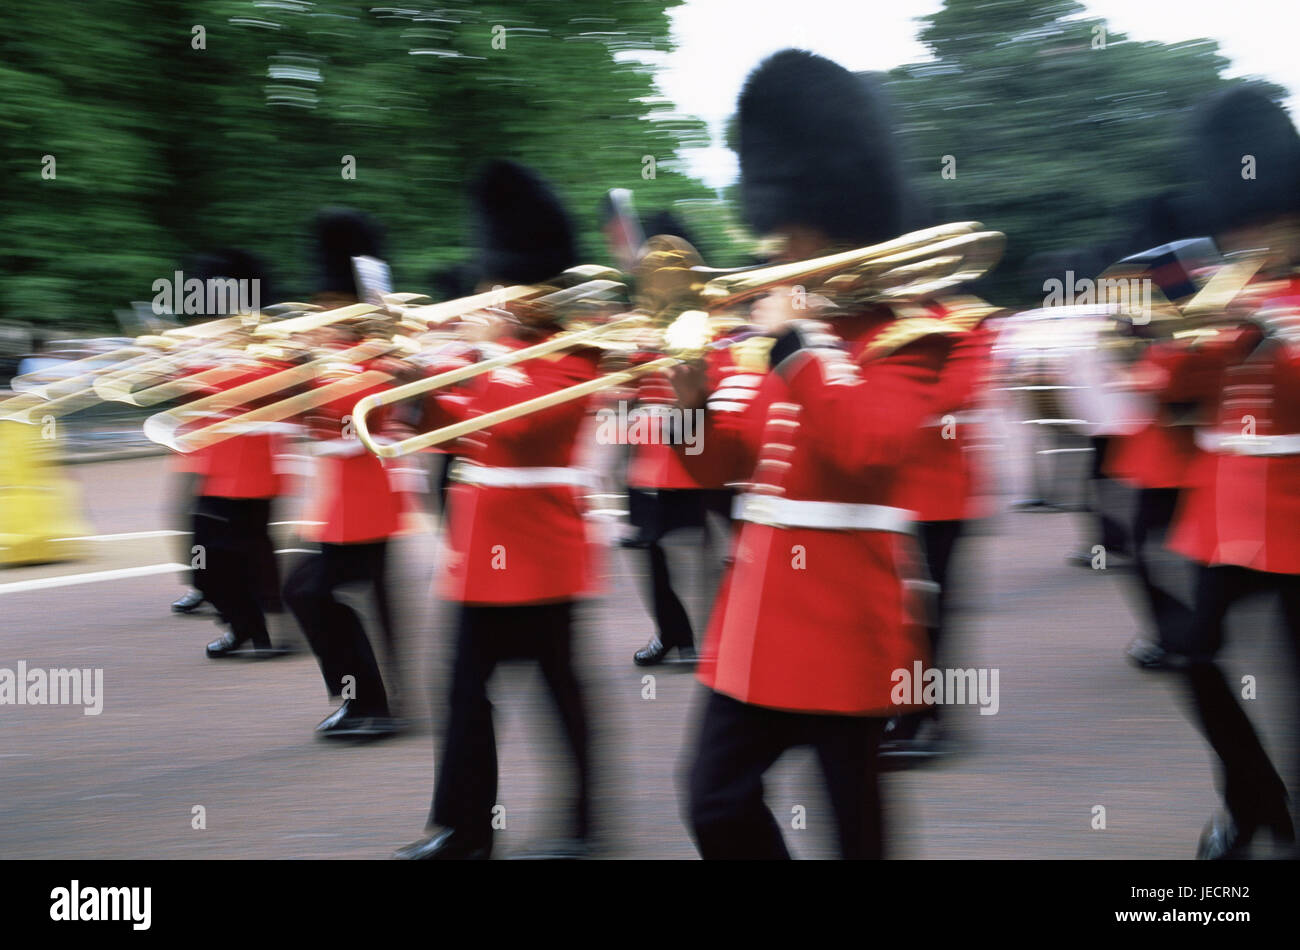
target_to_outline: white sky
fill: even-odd
[[[926,58],[927,50],[915,38],[918,26],[914,19],[940,9],[941,0],[691,0],[670,12],[676,50],[660,60],[659,89],[683,112],[706,120],[713,134],[714,146],[684,153],[691,172],[717,188],[736,179],[735,155],[723,144],[722,133],[747,73],[767,54],[789,46],[806,48],[835,60],[851,70],[882,70]],[[1290,90],[1288,105],[1293,117],[1300,114],[1300,51],[1297,47],[1300,6],[1295,0],[1082,0],[1089,15],[1104,17],[1112,28],[1137,41],[1153,40],[1167,43],[1202,37],[1218,40],[1221,53],[1232,62],[1227,74],[1262,76]]]

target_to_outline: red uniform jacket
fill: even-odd
[[[318,460],[314,493],[308,509],[307,520],[321,522],[316,537],[318,541],[334,544],[362,543],[384,540],[398,531],[402,506],[400,494],[393,485],[384,461],[369,452],[357,438],[351,426],[356,403],[364,396],[387,389],[388,385],[379,385],[367,390],[345,396],[314,410],[310,418],[309,434],[315,439],[314,448]],[[388,406],[368,416],[371,433],[382,435],[391,412]],[[313,385],[319,387],[328,386],[330,379],[318,379]],[[354,367],[359,374],[375,364]]]
[[[455,447],[462,464],[468,463],[466,480],[454,482],[449,492],[448,562],[442,585],[444,597],[461,603],[484,605],[513,605],[562,601],[589,593],[594,589],[596,543],[589,535],[582,508],[583,489],[580,484],[561,484],[529,469],[567,469],[562,475],[579,478],[573,464],[577,437],[585,419],[589,396],[516,419],[462,439]],[[448,396],[436,400],[445,421],[479,415],[595,378],[598,374],[599,351],[583,348],[552,359],[538,359],[497,370],[481,378],[468,402]],[[540,485],[490,484],[489,480],[523,480],[540,477]],[[520,349],[524,344],[512,341],[506,345]]]
[[[923,522],[962,520],[980,515],[973,505],[977,481],[976,460],[972,457],[973,433],[978,425],[974,414],[986,388],[996,332],[982,324],[953,337],[951,348],[932,393],[935,413],[923,422],[918,443],[918,455],[908,464],[907,478],[900,480],[895,505],[916,512],[917,520]],[[935,308],[935,316],[945,317],[943,308]]]
[[[636,393],[636,405],[628,420],[635,426],[637,417],[645,417],[645,423],[654,439],[648,442],[634,442],[631,447],[627,476],[628,487],[648,489],[698,489],[702,487],[688,472],[668,439],[662,438],[667,428],[656,415],[660,412],[676,406],[676,398],[671,384],[665,375],[657,373],[639,378]],[[653,354],[644,359],[654,359]]]
[[[925,658],[924,636],[903,581],[903,561],[916,559],[911,536],[887,530],[842,530],[781,526],[742,520],[731,567],[714,609],[699,670],[700,680],[717,691],[747,703],[784,710],[873,715],[899,712],[891,697],[892,673]],[[767,375],[747,412],[717,411],[711,399],[707,435],[715,449],[695,458],[708,467],[726,463],[731,471],[710,473],[728,480],[747,477],[749,493],[786,499],[892,506],[907,458],[913,456],[922,422],[934,413],[933,391],[948,343],[932,336],[912,343],[892,354],[858,365],[841,349],[817,348],[798,351]],[[836,328],[858,350],[892,321],[888,311],[836,320]],[[907,513],[897,512],[905,529]]]
[[[1196,433],[1200,451],[1191,471],[1189,490],[1185,492],[1169,546],[1203,565],[1229,564],[1271,573],[1300,574],[1300,427],[1300,346],[1292,335],[1274,334],[1264,339],[1256,327],[1248,327],[1230,345],[1222,348],[1227,357],[1217,388],[1216,425]],[[1300,309],[1300,295],[1288,301]]]
[[[627,485],[636,488],[665,489],[717,489],[725,487],[718,475],[718,468],[697,460],[688,467],[682,457],[685,451],[668,443],[634,445],[628,471]],[[747,410],[758,390],[766,369],[765,346],[758,359],[735,359],[740,350],[753,349],[749,342],[732,347],[718,347],[707,350],[704,357],[710,381],[709,411],[733,414]],[[677,402],[671,383],[664,374],[641,378],[638,393],[638,408],[654,413],[656,406],[675,407]],[[698,454],[711,451],[710,441],[703,432],[697,432],[697,444],[690,449]]]
[[[203,474],[197,494],[203,496],[242,499],[261,499],[275,497],[283,492],[282,478],[275,467],[275,457],[282,447],[282,436],[276,432],[252,432],[232,437],[194,453],[194,467]],[[222,382],[215,391],[225,391],[287,368],[287,363],[264,361],[247,373]],[[195,427],[201,427],[219,420],[222,415],[196,420]],[[229,418],[250,406],[233,407],[222,416]],[[280,398],[284,394],[274,394],[258,404]]]
[[[1207,362],[1208,350],[1174,342],[1155,344],[1148,347],[1140,358],[1139,365],[1154,370],[1153,378],[1157,382],[1146,391],[1153,403],[1154,419],[1133,433],[1116,436],[1107,452],[1107,471],[1110,476],[1145,489],[1181,488],[1187,484],[1191,467],[1197,453],[1194,441],[1194,428],[1186,418],[1193,404],[1205,399],[1207,388],[1215,382],[1213,360]]]

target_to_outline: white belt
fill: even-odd
[[[735,498],[733,505],[733,519],[779,527],[794,527],[833,530],[879,531],[911,533],[916,513],[907,509],[871,504],[829,502],[793,499],[777,496],[742,494]]]
[[[588,487],[592,482],[588,473],[580,469],[565,467],[488,467],[462,461],[457,461],[450,476],[453,481],[482,486],[512,488],[558,486]]]
[[[363,455],[367,452],[365,445],[355,438],[335,438],[337,439],[321,440],[311,443],[310,450],[313,454],[319,457],[351,457]]]
[[[1196,444],[1202,451],[1252,456],[1280,456],[1300,454],[1300,434],[1274,435],[1229,435],[1198,430],[1195,435]]]
[[[356,436],[330,439],[323,439],[314,441],[309,444],[309,450],[318,457],[349,457],[367,454],[368,449]],[[384,445],[394,444],[392,439],[381,437],[374,437],[375,444]]]

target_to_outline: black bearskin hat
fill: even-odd
[[[698,249],[699,245],[691,233],[676,215],[667,210],[654,213],[645,221],[643,229],[647,238],[658,235],[668,235],[680,238]]]
[[[741,172],[741,201],[746,220],[761,235],[789,224],[819,229],[838,242],[869,244],[897,236],[902,226],[903,194],[899,164],[882,92],[870,78],[853,74],[832,61],[806,51],[787,49],[767,58],[748,76],[738,101],[738,150]]]
[[[537,283],[557,275],[578,263],[576,238],[570,219],[558,197],[546,182],[531,170],[513,162],[496,160],[484,167],[472,185],[470,195],[475,221],[479,271],[485,279],[515,284]]]
[[[183,265],[183,273],[187,279],[197,279],[206,285],[209,280],[226,279],[258,281],[258,296],[261,301],[267,302],[275,299],[269,273],[263,260],[252,253],[236,248],[221,248],[196,254]]]
[[[318,267],[318,293],[335,293],[360,297],[354,278],[351,259],[357,256],[367,256],[383,259],[384,231],[382,225],[365,212],[344,208],[328,208],[317,213],[314,226]]]
[[[195,278],[204,282],[213,279],[259,280],[264,288],[268,278],[265,266],[262,260],[252,253],[236,248],[222,248],[211,251],[196,254],[183,270],[187,278]]]
[[[431,296],[438,301],[448,301],[471,295],[479,281],[479,276],[471,263],[459,262],[446,266],[437,268],[430,272],[427,282],[433,289]]]
[[[1189,158],[1193,177],[1199,189],[1199,203],[1204,225],[1212,234],[1286,213],[1300,211],[1300,137],[1284,110],[1257,88],[1239,86],[1206,102],[1196,114]],[[1254,178],[1243,178],[1245,156],[1254,157]]]
[[[1201,236],[1203,223],[1197,220],[1198,210],[1186,195],[1172,190],[1157,194],[1138,203],[1133,210],[1134,230],[1129,239],[1129,246],[1135,251],[1158,246],[1182,239]]]

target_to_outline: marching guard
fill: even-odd
[[[178,536],[181,563],[188,563],[193,556],[190,549],[197,490],[202,480],[202,454],[172,453],[174,521],[182,531]],[[261,293],[270,296],[265,267],[256,256],[240,249],[220,249],[211,253],[198,255],[185,272],[207,286],[211,279],[230,279],[256,281],[261,284]],[[259,558],[264,570],[258,573],[262,580],[263,601],[269,610],[279,609],[279,577],[273,549],[268,535],[264,543],[259,537]],[[185,577],[186,592],[170,604],[172,611],[179,614],[192,614],[207,601],[196,585],[195,571],[191,570]]]
[[[899,479],[896,506],[915,512],[924,565],[933,593],[926,611],[926,626],[931,659],[937,666],[946,653],[951,657],[952,644],[944,637],[949,618],[952,565],[960,540],[969,533],[968,522],[982,515],[977,496],[982,475],[973,452],[981,422],[978,414],[987,388],[996,333],[990,320],[1007,312],[975,298],[952,297],[933,304],[926,313],[943,321],[952,336],[952,345],[932,394],[935,413],[924,422],[915,457],[910,460],[904,477]],[[939,705],[934,706],[890,720],[881,745],[881,757],[899,759],[928,758],[945,750],[937,729]]]
[[[1246,87],[1223,94],[1202,108],[1192,151],[1211,230],[1219,247],[1226,253],[1267,251],[1261,270],[1240,301],[1244,319],[1211,346],[1222,367],[1212,388],[1215,421],[1196,433],[1197,454],[1169,544],[1197,564],[1188,672],[1196,721],[1218,757],[1225,816],[1215,816],[1205,830],[1197,852],[1202,859],[1247,857],[1259,832],[1267,829],[1276,845],[1293,845],[1295,838],[1285,785],[1217,660],[1224,643],[1224,621],[1232,605],[1249,595],[1265,591],[1277,596],[1290,649],[1300,650],[1300,473],[1300,209],[1300,137],[1284,111],[1260,92]],[[1243,154],[1256,157],[1257,178],[1247,179],[1241,175]]]
[[[272,502],[283,492],[283,476],[278,472],[275,459],[282,447],[283,433],[266,427],[258,427],[195,452],[202,477],[196,494],[194,518],[195,585],[230,629],[206,646],[207,657],[214,659],[237,657],[266,659],[284,655],[288,651],[273,646],[266,624],[268,570],[274,570],[274,557],[269,530]],[[218,389],[231,389],[287,368],[289,364],[264,358],[246,373],[223,382]]]
[[[779,292],[756,304],[753,321],[772,335],[768,372],[743,412],[707,411],[706,440],[715,440],[702,459],[730,470],[706,475],[747,484],[733,511],[741,523],[730,572],[717,601],[698,675],[710,691],[690,766],[686,812],[698,849],[704,858],[788,858],[778,825],[763,800],[763,774],[788,748],[810,744],[818,754],[837,821],[842,857],[877,858],[885,853],[875,755],[886,718],[901,711],[891,696],[891,672],[925,659],[926,648],[901,565],[913,549],[912,514],[893,503],[925,421],[935,413],[934,394],[949,343],[932,325],[915,334],[879,305],[834,316],[832,333]],[[806,259],[839,244],[861,245],[895,237],[901,229],[898,176],[882,108],[863,79],[814,54],[786,49],[763,62],[748,79],[739,100],[739,145],[743,210],[758,233],[783,235],[789,259]],[[708,407],[710,381],[701,366],[675,369],[674,383],[684,408]]]
[[[629,520],[637,532],[626,546],[644,550],[647,556],[649,600],[656,631],[646,645],[634,653],[633,660],[637,666],[651,666],[674,661],[692,664],[696,659],[695,634],[689,613],[673,587],[668,555],[662,542],[667,535],[682,528],[700,528],[705,539],[701,547],[702,568],[706,568],[712,548],[710,514],[729,527],[732,492],[719,482],[701,483],[684,466],[672,444],[690,435],[698,442],[688,448],[695,452],[709,451],[693,420],[682,419],[670,381],[660,373],[638,379],[635,413],[646,417],[652,438],[632,444],[627,472]],[[652,217],[648,233],[686,238],[682,227],[671,214],[661,213]],[[713,348],[705,359],[719,367],[734,365],[729,348]],[[750,375],[747,386],[741,380],[733,390],[746,400],[756,392],[757,376]],[[644,354],[643,359],[653,359],[655,354]]]
[[[585,476],[574,464],[576,443],[589,401],[583,398],[492,427],[461,440],[448,502],[450,561],[444,567],[443,596],[459,605],[450,705],[429,823],[435,834],[396,852],[398,858],[419,860],[484,859],[493,851],[493,813],[497,804],[498,762],[488,682],[498,662],[520,658],[536,661],[556,703],[576,772],[570,850],[575,856],[585,853],[590,830],[588,719],[571,657],[576,604],[593,589],[595,545],[587,530],[581,505]],[[471,195],[478,220],[484,286],[540,283],[578,263],[574,235],[568,215],[549,186],[530,170],[510,162],[491,162],[476,181]],[[453,418],[477,415],[598,377],[599,351],[579,348],[499,369],[480,379],[468,405],[435,396],[432,414]],[[559,327],[548,324],[501,337],[497,342],[514,350],[554,335]]]

